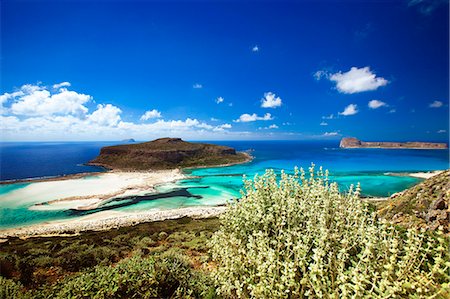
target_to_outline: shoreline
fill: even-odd
[[[392,176],[397,176],[402,177],[406,176],[411,177],[424,179],[428,179],[441,173],[445,171],[446,170],[431,170],[433,171],[429,171],[409,172],[389,172],[385,173],[385,175]]]
[[[150,210],[143,212],[130,212],[104,211],[70,220],[57,220],[48,222],[41,224],[34,224],[26,227],[14,228],[0,230],[0,244],[3,239],[17,237],[22,238],[39,237],[60,235],[71,236],[76,235],[81,232],[90,231],[100,231],[114,229],[136,225],[140,223],[150,222],[190,217],[196,219],[216,217],[225,212],[227,208],[226,206],[204,206],[200,207],[191,207],[163,210]]]
[[[89,176],[95,176],[104,174],[109,173],[141,173],[150,172],[178,170],[184,173],[184,170],[188,170],[205,168],[209,168],[224,167],[243,164],[251,162],[255,158],[250,154],[245,152],[241,152],[247,157],[245,161],[223,164],[215,165],[199,166],[191,167],[179,168],[148,170],[133,170],[111,169],[104,166],[100,164],[89,163],[85,163],[85,165],[90,166],[102,167],[106,171],[85,172],[72,174],[51,176],[45,177],[41,177],[18,179],[0,181],[0,185],[7,185],[23,183],[36,183],[43,182],[60,181],[83,178]]]

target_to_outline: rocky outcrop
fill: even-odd
[[[394,223],[410,227],[424,228],[428,230],[437,230],[440,226],[445,233],[450,233],[450,211],[449,207],[450,195],[450,171],[447,170],[422,182],[415,186],[400,193],[395,194],[380,207],[378,213],[381,217],[391,221]]]
[[[348,137],[342,139],[340,143],[340,148],[377,148],[396,149],[400,149],[404,148],[409,149],[447,149],[448,145],[445,143],[421,142],[365,142],[353,137]]]
[[[88,163],[91,165],[101,166],[112,169],[129,170],[168,169],[183,167],[187,167],[210,166],[228,164],[241,163],[249,160],[249,154],[237,153],[232,147],[201,143],[194,143],[186,142],[179,138],[162,138],[150,142],[103,147],[98,157]]]

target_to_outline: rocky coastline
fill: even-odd
[[[391,149],[448,149],[448,145],[446,143],[424,142],[365,142],[353,137],[345,137],[340,142],[340,148],[350,149],[353,148],[370,148]]]

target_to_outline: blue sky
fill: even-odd
[[[2,48],[0,96],[3,140],[114,140],[126,138],[145,140],[167,136],[181,137],[192,140],[249,139],[338,139],[344,136],[354,136],[364,140],[415,140],[448,141],[449,113],[449,72],[448,1],[388,1],[384,2],[344,1],[168,1],[20,1],[4,0],[1,5]]]

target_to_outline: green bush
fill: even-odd
[[[193,270],[187,258],[177,253],[169,252],[159,256],[144,258],[137,256],[122,260],[115,267],[98,266],[87,272],[69,277],[53,286],[52,288],[47,288],[39,295],[46,298],[166,298],[204,298],[212,290],[212,283],[206,275]]]
[[[336,184],[328,182],[328,173],[321,170],[316,174],[312,166],[308,179],[302,169],[293,175],[282,173],[279,181],[273,170],[267,170],[263,176],[256,176],[254,181],[245,180],[241,200],[229,206],[229,210],[221,217],[221,228],[213,237],[211,243],[212,258],[217,264],[214,276],[220,294],[226,297],[253,298],[351,298],[375,298],[447,296],[449,283],[449,254],[443,237],[434,238],[413,230],[400,232],[387,224],[379,222],[375,215],[359,197],[359,187],[349,189],[347,193],[340,193]]]
[[[23,291],[23,287],[20,283],[16,283],[16,282],[10,279],[2,278],[4,277],[0,276],[0,299],[8,299],[15,298],[13,299],[27,298],[26,294]]]

